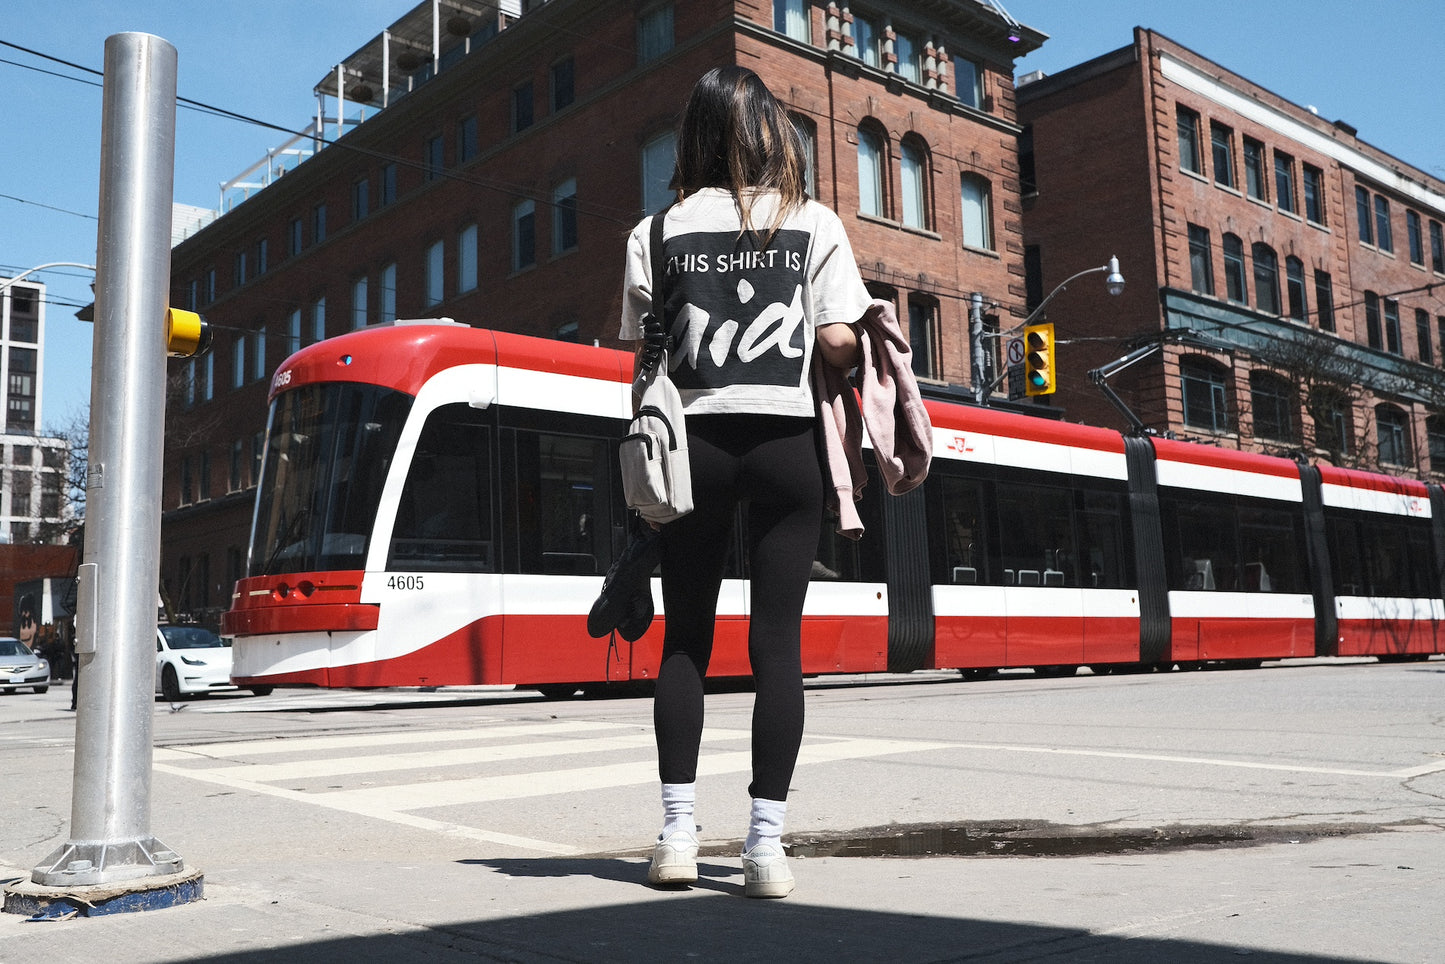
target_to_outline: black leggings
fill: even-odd
[[[756,689],[752,721],[752,797],[785,801],[802,738],[804,714],[799,625],[823,518],[823,476],[817,453],[814,420],[768,415],[689,416],[687,424],[695,510],[663,528],[661,563],[665,622],[663,655],[655,692],[654,718],[662,783],[693,783],[696,778],[704,710],[703,680],[711,657],[717,602],[738,502],[747,503],[747,547],[750,584],[749,657]]]

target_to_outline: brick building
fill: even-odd
[[[580,0],[500,4],[500,10],[446,0],[417,6],[319,82],[317,130],[330,140],[289,147],[290,168],[278,177],[268,164],[262,187],[173,249],[173,303],[202,311],[217,331],[211,354],[176,365],[166,453],[161,581],[177,610],[210,619],[229,604],[231,586],[243,571],[265,420],[268,376],[296,348],[351,329],[400,317],[449,316],[467,324],[614,345],[625,237],[638,218],[663,204],[672,166],[673,126],[693,81],[713,65],[741,64],[755,69],[793,113],[812,150],[812,194],[842,215],[864,275],[876,295],[894,300],[911,336],[921,377],[943,384],[969,381],[968,294],[987,292],[993,326],[1002,312],[1022,316],[1025,291],[1012,63],[1046,39],[983,0],[908,0],[850,5],[799,0],[692,0],[686,3]]]
[[[1312,458],[1424,477],[1445,475],[1445,391],[1440,367],[1445,363],[1445,182],[1367,144],[1347,122],[1326,120],[1150,30],[1136,28],[1133,44],[1018,89],[1026,253],[1031,301],[1074,272],[1117,255],[1130,285],[1118,300],[1083,279],[1050,308],[1060,341],[1060,404],[1072,419],[1125,428],[1125,419],[1089,381],[1088,372],[1136,349],[1158,348],[1108,381],[1147,427],[1253,451],[1302,452]]]

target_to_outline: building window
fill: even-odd
[[[1437,474],[1445,474],[1445,419],[1438,415],[1432,415],[1426,421],[1427,441],[1431,472]]]
[[[1222,433],[1229,431],[1229,417],[1225,373],[1220,366],[1201,358],[1184,358],[1180,364],[1185,425],[1213,432]]]
[[[1431,262],[1432,270],[1438,273],[1445,273],[1445,233],[1440,222],[1432,220],[1429,225],[1431,248]]]
[[[1031,125],[1025,125],[1018,136],[1018,170],[1020,194],[1025,198],[1038,193],[1036,158],[1034,146],[1033,129]]]
[[[1408,415],[1402,410],[1392,405],[1382,404],[1375,407],[1378,448],[1378,459],[1380,463],[1396,466],[1407,467],[1413,464],[1413,450]]]
[[[239,287],[245,284],[247,280],[248,254],[246,251],[240,251],[236,253],[234,260],[234,286]]]
[[[1354,447],[1354,431],[1352,410],[1347,403],[1335,401],[1326,406],[1315,426],[1315,443],[1317,447],[1346,456],[1352,455]]]
[[[938,314],[937,305],[919,298],[910,298],[908,303],[909,339],[912,355],[912,369],[916,376],[933,379],[940,379]]]
[[[1217,122],[1211,122],[1212,163],[1215,183],[1232,189],[1236,187],[1233,163],[1233,130]]]
[[[910,82],[917,84],[922,84],[922,55],[921,46],[913,36],[902,32],[895,32],[894,49],[896,60],[896,72]]]
[[[816,127],[811,121],[794,113],[790,118],[802,144],[805,160],[804,178],[806,191],[810,197],[817,197],[817,144]]]
[[[444,301],[444,243],[438,240],[426,248],[424,267],[425,279],[424,287],[426,300],[425,305],[429,308]]]
[[[1289,382],[1281,376],[1266,371],[1252,371],[1250,377],[1251,405],[1254,435],[1258,438],[1289,444],[1298,444],[1300,435],[1295,415],[1297,408],[1294,392]]]
[[[311,343],[314,344],[326,340],[326,300],[324,296],[317,299],[313,304],[311,314],[312,321],[311,332]]]
[[[238,492],[244,487],[244,481],[242,476],[244,464],[243,442],[238,439],[232,442],[230,452],[228,492]]]
[[[266,366],[266,333],[264,329],[259,329],[252,333],[253,348],[252,353],[252,380],[258,380],[264,379],[267,373]]]
[[[1256,306],[1260,311],[1272,314],[1280,314],[1280,299],[1277,256],[1273,249],[1261,242],[1252,245]]]
[[[195,358],[190,358],[185,365],[184,391],[183,404],[187,409],[196,404],[198,381],[197,372],[197,362]],[[11,375],[11,388],[15,388],[14,375]]]
[[[1320,169],[1304,164],[1302,168],[1302,177],[1304,196],[1305,216],[1308,221],[1321,225],[1325,225],[1324,188],[1324,176]]]
[[[637,34],[638,64],[646,63],[670,51],[674,45],[674,5],[669,3],[640,16],[638,20]]]
[[[197,478],[197,501],[207,501],[210,497],[210,462],[209,451],[203,451],[199,454]]]
[[[1320,330],[1332,333],[1335,329],[1333,306],[1332,279],[1329,273],[1316,269],[1314,273],[1316,303]]]
[[[478,124],[475,116],[468,116],[457,122],[456,153],[456,161],[459,166],[471,160],[477,156],[479,150],[478,133]]]
[[[532,82],[528,81],[513,89],[512,104],[512,132],[520,132],[530,127],[534,120],[534,91]]]
[[[807,0],[773,0],[773,29],[789,37],[806,43],[810,41],[810,28],[808,4]]]
[[[1297,207],[1294,189],[1294,158],[1276,150],[1274,155],[1276,200],[1280,211],[1292,213],[1297,213]]]
[[[1245,170],[1245,187],[1247,195],[1261,201],[1266,200],[1265,185],[1264,152],[1263,144],[1245,136],[1242,140]]]
[[[854,45],[854,56],[869,66],[878,67],[882,66],[882,34],[875,20],[858,12],[854,12],[852,27],[852,34]]]
[[[1383,342],[1381,331],[1379,297],[1377,293],[1366,290],[1364,295],[1367,341],[1368,347],[1375,349],[1381,349]]]
[[[1416,308],[1415,314],[1417,333],[1417,345],[1418,359],[1422,364],[1433,364],[1433,357],[1431,341],[1431,335],[1430,316],[1428,311]]]
[[[394,202],[397,197],[397,173],[396,164],[392,162],[383,166],[381,170],[379,185],[378,207],[383,207]]]
[[[191,465],[189,457],[181,459],[180,470],[179,505],[190,505],[193,499]]]
[[[992,250],[990,186],[988,181],[976,175],[964,173],[961,177],[962,233],[962,242],[965,246],[986,250]]]
[[[365,275],[354,280],[352,287],[352,329],[364,328],[368,323],[368,279]]]
[[[535,203],[531,200],[525,200],[513,206],[512,217],[512,227],[513,271],[521,270],[535,264]]]
[[[643,145],[641,163],[643,209],[645,213],[658,211],[676,197],[675,193],[669,189],[675,162],[675,135],[671,130],[651,139]]]
[[[552,228],[552,247],[554,255],[577,249],[579,245],[577,209],[577,188],[575,179],[568,179],[554,188],[552,198],[553,221]]]
[[[423,157],[423,180],[428,181],[436,179],[444,169],[444,144],[443,137],[438,133],[427,138],[424,144]]]
[[[1382,195],[1376,194],[1374,198],[1374,205],[1376,236],[1376,244],[1380,251],[1393,252],[1393,243],[1390,217],[1389,200]]]
[[[1383,301],[1383,312],[1385,332],[1385,348],[1389,353],[1398,355],[1402,354],[1402,342],[1399,316],[1398,301],[1386,297]]]
[[[1366,244],[1373,244],[1373,233],[1370,197],[1369,193],[1365,188],[1357,186],[1355,190],[1356,198],[1356,211],[1359,242]]]
[[[551,93],[551,109],[554,113],[563,109],[572,104],[575,98],[574,71],[574,60],[570,57],[553,65],[550,71]]]
[[[379,320],[383,323],[396,320],[397,314],[397,276],[396,265],[394,262],[386,265],[381,269],[379,278],[381,299]]]
[[[263,238],[258,241],[257,246],[256,268],[255,272],[257,276],[261,275],[267,272],[268,268],[268,261],[269,247],[268,240]]]
[[[369,179],[361,178],[352,184],[352,215],[354,221],[359,221],[367,217],[369,213]]]
[[[313,244],[320,244],[327,238],[327,206],[324,202],[316,205],[312,212],[313,230]]]
[[[918,142],[906,140],[901,144],[901,192],[903,223],[906,227],[924,229],[928,228],[927,207],[928,168],[926,152]]]
[[[288,226],[288,255],[294,257],[303,251],[303,221],[299,218],[292,218]]]
[[[1188,224],[1192,291],[1208,295],[1214,295],[1214,283],[1212,273],[1212,257],[1210,233],[1208,229],[1192,224]]]
[[[299,308],[292,311],[288,317],[287,357],[299,351],[303,347],[302,332],[302,314]]]
[[[464,226],[458,236],[458,265],[458,293],[464,293],[476,290],[478,282],[478,229],[476,224]]]
[[[1424,254],[1422,224],[1419,214],[1412,210],[1406,210],[1407,236],[1410,263],[1424,266]]]
[[[1176,106],[1176,117],[1180,163],[1181,169],[1197,174],[1204,174],[1200,150],[1200,118],[1196,112],[1182,106]]]
[[[214,397],[215,355],[208,351],[200,364],[199,393],[201,401],[211,401]]]
[[[1303,323],[1307,320],[1308,312],[1303,261],[1293,256],[1288,256],[1286,262],[1287,310],[1289,318]]]
[[[242,388],[246,380],[246,339],[244,334],[238,334],[233,345],[233,373],[232,388]]]
[[[887,156],[882,137],[870,128],[858,128],[859,214],[877,217],[885,217],[884,164]]]
[[[979,63],[967,58],[954,56],[953,60],[954,74],[953,78],[955,95],[964,105],[977,109],[982,109],[983,101],[983,70]]]
[[[1247,302],[1247,293],[1245,267],[1242,240],[1234,234],[1226,233],[1223,237],[1223,256],[1226,279],[1226,296],[1229,301],[1243,304]]]

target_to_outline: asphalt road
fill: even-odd
[[[1263,669],[1040,680],[1025,672],[970,683],[945,674],[812,681],[807,692],[808,726],[785,831],[799,888],[785,901],[743,900],[738,852],[747,814],[749,692],[710,695],[697,807],[704,847],[699,885],[678,891],[647,888],[644,864],[660,820],[648,699],[555,700],[492,688],[364,692],[279,691],[265,698],[236,694],[155,706],[151,832],[204,874],[204,901],[143,913],[44,922],[0,914],[0,963],[103,959],[109,964],[158,961],[588,961],[592,960],[1229,961],[1445,961],[1445,691],[1445,661],[1392,665],[1358,661],[1268,663]],[[74,718],[67,686],[0,697],[0,881],[18,881],[68,836]]]

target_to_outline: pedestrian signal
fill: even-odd
[[[1024,329],[1024,346],[1025,390],[1028,397],[1055,393],[1056,387],[1056,367],[1054,329],[1052,324],[1027,325]]]
[[[166,329],[167,354],[171,357],[187,357],[205,353],[210,347],[212,336],[210,327],[203,317],[194,312],[168,307],[165,320]]]

